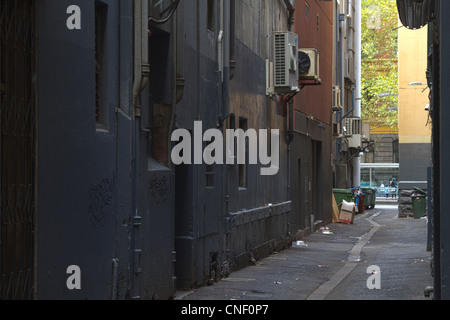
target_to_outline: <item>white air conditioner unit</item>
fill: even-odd
[[[342,109],[341,100],[341,91],[339,86],[333,86],[333,92],[332,107],[332,111],[338,111]]]
[[[348,138],[348,145],[350,149],[361,149],[362,147],[362,135],[354,135],[350,138]]]
[[[347,118],[346,120],[345,118],[346,131],[344,134],[347,138],[348,143],[348,147],[351,149],[361,149],[362,147],[362,120],[359,118]]]
[[[348,52],[344,54],[344,77],[353,81],[354,83],[354,71],[355,67],[354,60],[354,54],[353,50],[348,50]]]
[[[320,77],[320,54],[317,49],[309,48],[299,49],[299,80],[318,80]]]
[[[362,134],[362,120],[359,118],[347,118],[344,120],[346,129],[345,136],[351,136],[355,134]]]
[[[284,94],[296,91],[298,91],[298,35],[291,32],[274,32],[274,50],[275,54],[274,69],[274,85],[275,93]]]
[[[352,135],[352,122],[350,118],[346,118],[345,120],[344,118],[344,131],[343,133],[345,137],[351,137]]]

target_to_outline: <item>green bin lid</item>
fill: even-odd
[[[333,189],[333,192],[338,193],[352,193],[352,191],[348,189]]]
[[[423,195],[424,195],[428,194],[423,190],[417,187],[413,187],[414,189],[414,190]]]

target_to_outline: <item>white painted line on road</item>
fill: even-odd
[[[369,232],[362,236],[362,238],[352,249],[349,256],[348,260],[342,268],[328,281],[324,283],[309,296],[306,300],[324,300],[329,295],[331,291],[339,285],[354,269],[357,265],[360,260],[361,251],[367,244],[373,236],[382,226],[374,221],[373,222],[373,218],[381,214],[381,211],[375,213],[365,220],[373,226]]]
[[[323,284],[310,295],[306,300],[324,300],[332,290],[338,286],[357,265],[357,262],[347,262],[329,281]]]
[[[365,220],[373,225],[371,229],[367,234],[363,236],[361,241],[354,246],[351,251],[350,255],[348,259],[349,262],[359,262],[360,260],[360,255],[363,247],[366,246],[369,241],[378,230],[378,229],[382,226],[372,220],[372,219],[382,213],[381,212],[377,212]]]

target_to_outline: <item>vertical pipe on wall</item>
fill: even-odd
[[[229,109],[230,109],[229,87],[230,79],[230,54],[231,32],[230,22],[231,16],[230,18],[231,13],[230,6],[231,5],[230,0],[223,0],[223,13],[222,11],[223,18],[223,28],[225,35],[224,39],[223,56],[223,93],[222,97],[223,101],[223,115],[222,122],[227,119],[230,113]]]
[[[200,87],[201,79],[200,70],[201,72],[200,63],[201,63],[200,56],[201,49],[200,46],[200,30],[201,26],[200,17],[200,9],[201,3],[200,5],[201,0],[197,0],[196,3],[196,71],[195,69],[196,75],[196,79],[197,83],[196,88],[196,120],[200,120],[201,119],[200,110]]]
[[[287,190],[286,201],[289,201],[291,198],[290,192],[291,194],[291,144],[294,138],[293,131],[294,125],[293,121],[294,117],[294,94],[287,102],[286,123],[286,131],[287,153]],[[287,8],[289,13],[288,20],[288,29],[290,32],[294,32],[295,12],[295,7],[294,5],[295,1],[291,0],[283,0]]]
[[[141,49],[142,44],[141,40],[142,34],[140,14],[142,9],[141,4],[142,4],[141,0],[135,0],[134,3],[134,66],[133,99],[133,104],[132,117],[130,129],[130,139],[131,181],[131,216],[129,220],[129,226],[131,235],[130,244],[129,268],[130,278],[130,294],[132,299],[138,296],[138,281],[137,276],[134,272],[134,254],[137,243],[137,235],[133,223],[133,216],[135,215],[136,207],[136,185],[137,181],[136,179],[137,175],[136,170],[136,158],[137,154],[135,130],[135,114],[139,104],[140,104],[140,100],[139,89],[142,81],[141,76],[142,57],[141,55],[142,47]]]
[[[222,127],[224,117],[223,96],[222,92],[224,85],[224,75],[223,73],[224,65],[224,17],[223,13],[224,7],[224,0],[220,0],[219,5],[219,31],[217,39],[217,64],[218,68],[216,77],[218,83],[217,88],[218,86],[218,98],[217,96],[218,104],[218,127]]]
[[[356,94],[354,114],[356,118],[361,118],[361,54],[361,11],[362,9],[361,0],[355,0],[356,11],[355,22],[356,27],[355,30],[356,34],[355,45],[355,86]],[[361,157],[356,157],[353,161],[353,168],[354,175],[353,180],[355,186],[360,186],[361,182]]]
[[[341,92],[341,105],[344,106],[343,100],[344,96],[344,93],[342,85],[340,76],[341,72],[341,44],[342,46],[340,35],[340,5],[336,0],[335,3],[335,35],[336,58],[335,56],[336,61],[335,66],[336,64],[336,71],[335,69],[336,75],[336,85],[340,88]],[[340,164],[342,159],[341,149],[342,143],[342,138],[338,138],[340,139],[336,139],[336,164]],[[342,132],[343,129],[341,117],[342,115],[342,110],[336,111],[336,121],[340,126]],[[341,180],[336,182],[340,185]]]
[[[173,165],[171,155],[172,143],[171,139],[171,135],[174,129],[175,121],[175,114],[176,106],[179,100],[178,71],[179,71],[178,58],[178,22],[178,15],[176,11],[171,22],[171,47],[170,51],[172,52],[172,67],[171,71],[172,75],[172,94],[169,125],[167,132],[167,164],[168,168],[172,169]]]
[[[295,7],[294,5],[295,1],[291,0],[284,0],[284,2],[287,8],[289,13],[288,20],[288,31],[294,32],[294,19]]]
[[[131,151],[132,173],[131,181],[132,185],[132,212],[133,216],[130,221],[131,241],[130,274],[131,272],[131,299],[140,299],[139,292],[140,291],[138,279],[139,273],[136,265],[137,261],[135,258],[139,252],[138,245],[140,240],[138,231],[140,218],[137,200],[138,181],[139,171],[138,165],[139,145],[137,140],[139,136],[139,125],[138,120],[141,115],[141,94],[147,85],[150,74],[150,69],[148,51],[148,0],[135,0],[134,3],[134,71],[133,94],[133,117],[131,123]]]
[[[174,16],[171,27],[172,39],[173,65],[175,66],[173,72],[173,77],[175,80],[175,85],[173,89],[172,105],[167,140],[167,156],[168,166],[171,170],[173,166],[171,156],[172,146],[171,135],[175,128],[176,112],[176,105],[183,99],[185,84],[184,72],[183,68],[184,46],[183,38],[184,30],[184,18],[182,14],[178,14],[178,10],[174,12]]]
[[[222,127],[224,121],[228,118],[230,113],[229,86],[231,76],[230,73],[231,42],[232,38],[231,25],[231,4],[230,0],[220,0],[220,29],[218,39],[218,61],[219,69],[218,71],[221,77],[219,104],[219,112],[218,116],[219,120],[219,127]],[[234,53],[234,45],[233,47],[233,55]]]
[[[141,114],[140,95],[146,86],[148,82],[150,74],[150,67],[148,57],[148,0],[135,0],[135,15],[134,19],[135,29],[134,52],[135,56],[134,61],[134,72],[133,93],[134,115],[135,116],[139,117]]]
[[[140,15],[142,10],[141,5],[141,0],[134,0],[134,37],[135,35],[134,44],[134,70],[133,93],[133,105],[135,108],[138,104],[139,89],[140,89],[142,79],[141,78],[142,57],[141,53],[142,49],[142,43],[141,41],[142,33]]]
[[[230,60],[232,56],[234,60],[234,36],[235,28],[234,24],[235,4],[233,0],[224,0],[221,6],[221,10],[220,14],[223,20],[223,31],[225,32],[224,47],[224,57],[223,55],[224,63],[222,71],[223,73],[223,82],[221,88],[221,114],[219,120],[220,126],[222,126],[225,120],[229,118],[230,111],[229,83],[234,74],[234,69],[232,77],[230,67],[232,63]],[[224,213],[226,229],[225,234],[225,265],[228,266],[230,257],[230,246],[231,218],[229,210],[230,195],[229,168],[227,165],[225,171],[224,187],[225,193],[226,191],[225,200]],[[227,276],[229,271],[227,266],[224,270],[224,275]]]
[[[219,19],[219,32],[217,41],[217,45],[218,53],[217,51],[218,66],[218,70],[221,76],[221,80],[223,83],[223,79],[224,57],[224,49],[223,44],[224,40],[224,17],[223,13],[224,7],[224,0],[220,0]]]
[[[236,15],[235,17],[236,0],[229,0],[230,2],[230,40],[229,44],[230,60],[230,79],[231,81],[234,77],[236,64],[235,57],[235,45]]]

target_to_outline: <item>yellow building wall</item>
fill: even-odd
[[[399,29],[398,55],[399,53],[399,143],[431,143],[431,123],[427,127],[428,113],[425,109],[426,105],[429,104],[429,89],[422,91],[426,88],[427,52],[427,33],[428,31],[426,27],[419,30],[411,30],[403,27]],[[419,82],[425,84],[418,86],[409,86],[413,82]]]
[[[398,130],[395,129],[387,126],[383,126],[379,127],[371,129],[370,133],[371,135],[375,135],[398,134]]]

